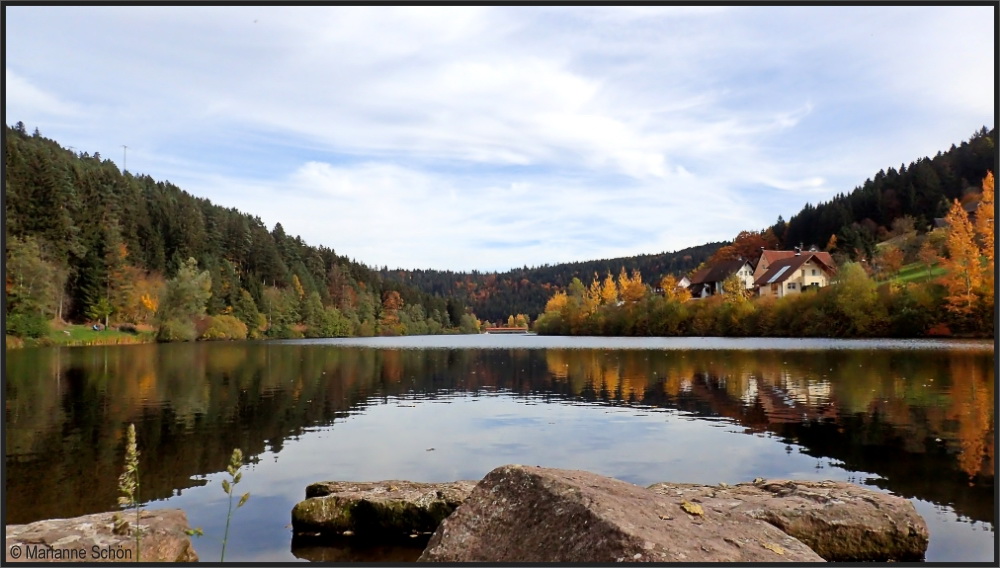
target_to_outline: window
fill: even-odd
[[[811,272],[812,275],[815,276],[817,274],[816,269],[812,269]]]
[[[788,284],[788,288],[791,289],[796,289],[796,284],[797,283],[791,282]]]

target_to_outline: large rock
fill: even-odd
[[[649,489],[659,494],[700,504],[708,512],[742,513],[752,518],[765,521],[806,544],[827,561],[922,561],[928,545],[928,530],[925,522],[908,500],[898,497],[869,490],[846,482],[821,481],[759,480],[732,486],[716,486],[664,483],[653,484]]]
[[[189,527],[185,513],[179,509],[143,510],[138,523],[141,530],[139,554],[136,553],[135,512],[122,512],[122,517],[130,523],[126,529],[114,530],[114,512],[101,513],[65,519],[42,520],[28,524],[6,526],[6,562],[196,562],[198,557],[186,532]]]
[[[475,488],[462,505],[438,527],[419,560],[454,562],[587,562],[606,563],[619,561],[680,562],[822,562],[822,558],[800,541],[765,522],[742,513],[723,510],[703,510],[690,500],[654,492],[629,483],[586,472],[511,465],[494,469]]]
[[[394,538],[407,538],[410,534],[430,533],[462,503],[476,485],[475,481],[460,481],[445,483],[422,483],[393,480],[377,482],[351,482],[331,481],[312,484],[305,489],[307,499],[295,505],[292,511],[292,530],[298,535],[324,536],[342,534],[346,531],[361,539],[390,540]]]

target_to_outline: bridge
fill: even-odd
[[[528,333],[528,326],[522,326],[510,327],[504,326],[502,327],[488,327],[483,330],[483,333],[488,334],[524,334]]]

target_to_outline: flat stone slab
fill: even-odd
[[[140,546],[137,553],[135,533],[136,520],[134,512],[123,511],[119,513],[129,524],[128,529],[117,534],[113,531],[115,511],[71,518],[44,520],[22,525],[9,525],[5,526],[6,548],[6,562],[197,562],[198,557],[185,530],[189,529],[185,513],[178,509],[143,510],[139,518]]]
[[[826,560],[859,562],[922,561],[928,545],[928,529],[926,523],[907,499],[870,490],[845,482],[823,481],[758,480],[733,486],[666,483],[652,484],[649,489],[658,494],[699,504],[707,513],[739,513],[768,523],[803,542]]]
[[[703,508],[685,498],[656,492],[625,482],[587,472],[513,465],[496,468],[477,484],[466,500],[437,528],[419,560],[453,562],[669,562],[823,562],[823,558],[797,539],[767,523],[740,512]]]
[[[329,481],[312,484],[306,488],[306,499],[295,505],[292,511],[292,528],[297,535],[323,536],[348,534],[363,539],[382,539],[405,538],[414,533],[430,533],[466,499],[476,485],[476,481],[459,481],[443,483],[422,483],[398,480],[374,482]]]

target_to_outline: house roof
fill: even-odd
[[[824,260],[823,256],[830,257],[829,253],[817,252],[805,252],[798,256],[794,256],[794,251],[792,256],[788,258],[781,258],[771,263],[767,270],[753,282],[757,286],[761,286],[785,281],[791,276],[803,265],[811,259],[828,273],[833,273],[835,269],[832,260],[828,263]],[[785,251],[773,251],[776,252],[787,252]]]
[[[691,285],[715,282],[721,282],[734,273],[750,261],[744,260],[731,260],[729,261],[721,261],[711,266],[702,269],[691,275],[689,279]]]
[[[794,250],[789,251],[779,250],[764,250],[762,253],[762,258],[767,260],[769,265],[774,262],[783,259],[794,257],[796,253]],[[816,256],[829,267],[834,268],[835,264],[830,253],[819,251],[803,251],[802,255],[810,254]]]

